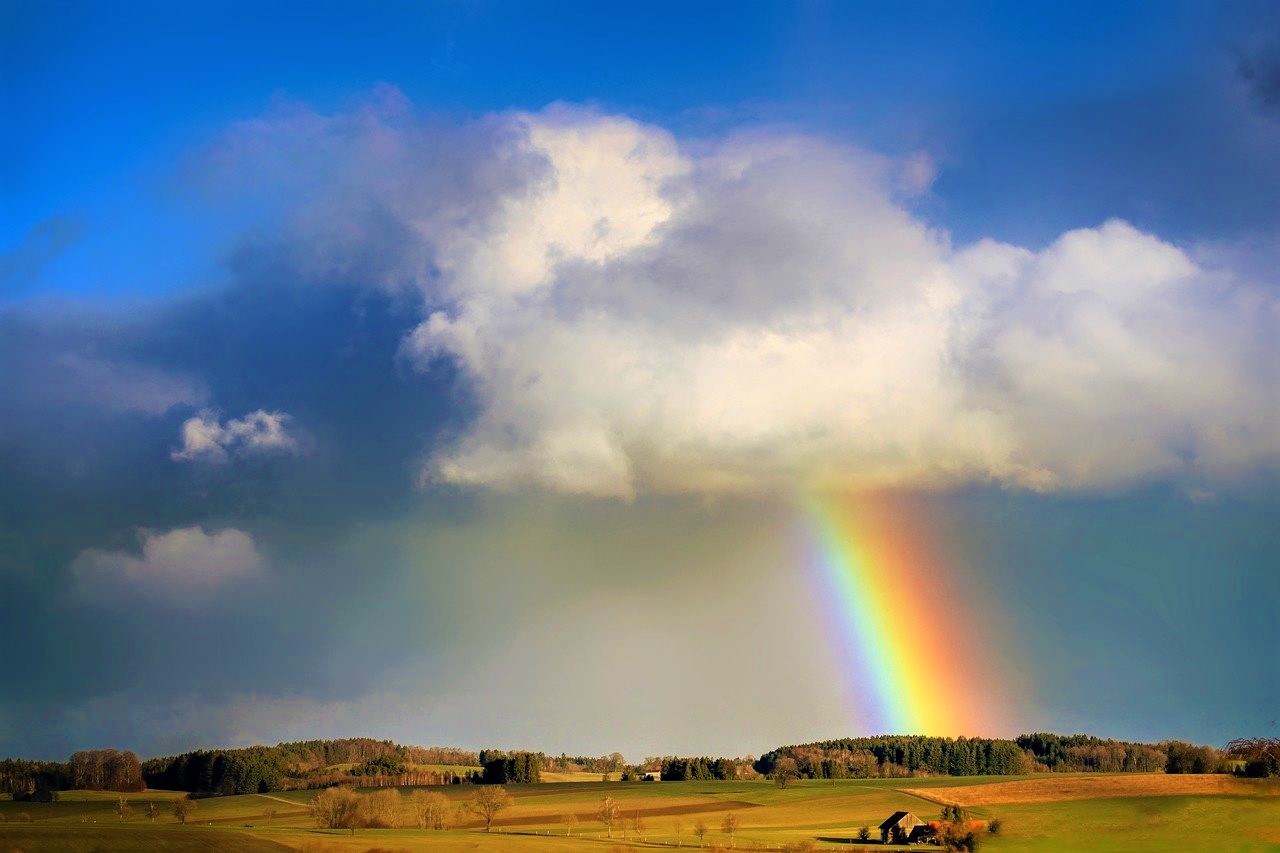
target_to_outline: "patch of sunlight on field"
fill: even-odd
[[[160,802],[176,800],[187,796],[186,792],[159,790],[150,790],[143,792],[132,792],[124,793],[109,791],[72,790],[59,792],[59,801],[83,801],[87,802],[102,801],[116,803],[121,796],[132,803],[152,801]]]
[[[1145,798],[1134,797],[992,806],[983,810],[1000,816],[1004,823],[1004,832],[991,849],[1038,851],[1078,850],[1086,853],[1179,851],[1209,850],[1237,853],[1280,850],[1280,800],[1270,797],[1210,796],[1165,796]]]
[[[602,781],[602,774],[585,771],[542,771],[540,775],[542,783],[563,782],[575,782],[579,783],[598,782]]]

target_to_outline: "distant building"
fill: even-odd
[[[881,842],[886,844],[891,843],[903,843],[918,839],[921,834],[921,828],[925,826],[924,822],[909,812],[903,811],[897,811],[880,824]]]
[[[644,781],[661,781],[661,770],[649,770],[642,773],[641,779]]]

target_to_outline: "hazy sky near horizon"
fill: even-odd
[[[1268,3],[793,3],[38,3],[0,2],[0,694],[0,754],[59,759],[79,748],[113,746],[151,755],[205,746],[364,735],[416,743],[599,754],[757,754],[783,743],[878,732],[808,557],[807,497],[838,493],[897,508],[929,536],[944,600],[921,603],[902,625],[946,607],[972,628],[980,690],[1003,697],[974,735],[1049,730],[1148,740],[1275,735],[1280,704],[1280,165],[1280,13]]]

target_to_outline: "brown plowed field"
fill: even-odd
[[[744,801],[717,800],[700,803],[634,809],[626,808],[624,803],[620,802],[620,818],[630,819],[638,815],[643,818],[696,814],[714,812],[724,812],[758,807],[758,804]],[[524,816],[514,815],[493,820],[493,826],[523,826],[559,824],[563,822],[562,816],[545,814]],[[594,812],[580,812],[575,815],[582,824],[598,822]],[[475,828],[483,826],[483,821],[468,821],[457,824],[457,828]]]
[[[1035,779],[964,786],[915,789],[903,787],[902,792],[940,803],[967,806],[977,806],[1012,803],[1029,803],[1124,797],[1142,797],[1191,794],[1273,796],[1279,795],[1275,786],[1256,781],[1239,779],[1226,775],[1197,775],[1134,774],[1126,775],[1075,776],[1064,778],[1049,776]]]

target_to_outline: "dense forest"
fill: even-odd
[[[541,769],[547,760],[546,756],[539,753],[521,752],[508,752],[492,750],[482,750],[479,755],[482,771],[480,780],[483,784],[536,783],[541,781]]]
[[[756,763],[757,771],[771,776],[781,762],[784,771],[802,778],[855,778],[918,775],[1008,775],[1038,772],[1146,772],[1195,773],[1218,772],[1228,768],[1217,749],[1174,741],[1148,744],[1103,739],[1091,736],[1033,733],[1012,739],[887,736],[838,739],[777,748],[765,754]]]
[[[660,767],[660,778],[664,781],[709,780],[734,780],[738,778],[738,766],[734,760],[725,758],[696,757],[691,758],[670,757],[662,759]]]
[[[228,794],[256,793],[293,788],[311,788],[350,783],[364,787],[445,784],[467,781],[479,760],[476,752],[447,748],[404,747],[388,740],[350,739],[303,741],[228,750],[201,750],[146,761],[142,766],[143,777],[149,787],[194,792]],[[445,765],[427,769],[423,765]]]

